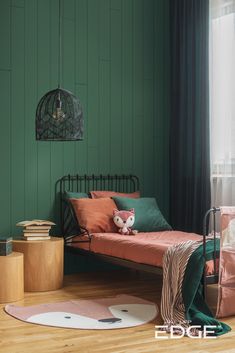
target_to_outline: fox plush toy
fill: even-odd
[[[139,232],[136,230],[132,230],[131,226],[132,227],[135,221],[135,213],[134,209],[130,209],[129,211],[121,210],[120,211],[116,209],[113,212],[113,220],[115,224],[119,229],[119,233],[120,233],[124,235],[135,235]]]

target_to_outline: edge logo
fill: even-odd
[[[155,328],[155,338],[158,339],[178,339],[182,338],[186,336],[193,339],[200,339],[202,338],[213,339],[218,337],[214,335],[215,333],[214,329],[218,326],[212,325],[207,325],[203,326],[203,329],[200,325],[196,325],[190,326],[186,328],[180,325],[173,325],[169,327],[170,326],[164,325],[156,325]],[[195,336],[195,332],[196,330],[197,334]]]

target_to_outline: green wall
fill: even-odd
[[[155,195],[164,214],[168,215],[168,168],[169,76],[169,36],[168,0],[67,0],[63,2],[63,69],[62,78],[64,88],[75,92],[82,102],[85,119],[85,134],[84,141],[72,142],[35,142],[35,110],[40,97],[49,90],[57,86],[58,74],[58,0],[0,0],[0,110],[0,157],[1,163],[0,176],[1,194],[0,235],[17,235],[20,230],[16,229],[15,223],[20,220],[34,218],[54,218],[54,197],[56,180],[67,173],[134,173],[140,177],[143,195]]]

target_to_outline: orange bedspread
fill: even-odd
[[[101,254],[108,255],[144,264],[162,267],[162,261],[163,255],[169,246],[190,240],[202,240],[201,236],[193,233],[189,233],[178,231],[165,231],[161,232],[139,233],[134,236],[126,236],[115,233],[93,233],[90,246],[90,251]],[[89,250],[89,245],[86,243],[82,244],[74,243],[73,246]],[[211,273],[213,264],[210,260],[207,264],[207,272]]]

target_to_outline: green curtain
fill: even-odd
[[[203,217],[206,211],[210,206],[210,170],[209,137],[209,0],[170,0],[171,46],[171,103],[170,160],[170,221],[173,228],[178,230],[191,231],[201,234],[202,230]]]

